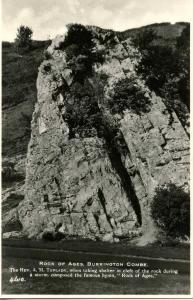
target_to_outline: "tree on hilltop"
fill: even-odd
[[[32,44],[32,36],[33,32],[31,28],[27,26],[21,25],[17,30],[17,35],[15,41],[15,45],[18,49],[29,50],[31,48]]]

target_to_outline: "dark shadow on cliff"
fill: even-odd
[[[109,158],[111,162],[112,166],[116,171],[116,172],[119,176],[123,187],[129,201],[130,201],[133,208],[136,214],[139,225],[142,225],[142,221],[141,210],[139,203],[139,201],[136,195],[129,175],[122,161],[121,156],[121,155],[114,144],[113,146],[112,139],[109,133],[105,137],[105,139],[107,146]]]

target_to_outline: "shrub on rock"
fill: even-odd
[[[119,114],[123,113],[123,111],[127,109],[131,110],[137,114],[139,114],[143,112],[145,113],[149,111],[150,110],[150,106],[151,104],[149,99],[145,95],[145,91],[142,91],[137,85],[135,81],[135,78],[124,78],[126,79],[122,79],[117,82],[114,88],[114,93],[113,97],[109,100],[109,107],[112,113],[115,114]]]
[[[80,24],[68,24],[68,31],[64,41],[60,45],[60,49],[65,50],[66,54],[66,59],[69,67],[72,69],[75,80],[79,82],[83,83],[85,78],[91,76],[93,69],[93,65],[96,63],[103,63],[104,59],[103,57],[104,53],[101,51],[96,51],[92,32],[86,27]]]
[[[190,235],[190,198],[189,194],[185,192],[182,188],[178,187],[175,185],[170,183],[170,184],[163,186],[157,187],[155,195],[151,207],[151,213],[154,220],[158,227],[165,232],[166,236],[171,237],[184,237]]]

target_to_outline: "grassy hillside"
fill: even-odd
[[[38,67],[43,59],[43,53],[50,41],[34,41],[32,49],[24,54],[19,54],[15,48],[13,43],[5,42],[2,43],[2,96],[3,116],[2,125],[3,147],[2,151],[4,156],[11,156],[17,154],[26,153],[28,143],[30,135],[30,123],[34,105],[36,101],[37,94],[36,87],[36,80],[38,72]]]
[[[131,37],[131,38],[135,38],[139,33],[143,33],[147,30],[153,30],[156,34],[157,35],[156,44],[163,45],[174,45],[176,44],[176,40],[181,34],[183,30],[188,24],[187,22],[178,22],[174,24],[168,23],[164,22],[166,23],[157,23],[144,26],[137,28],[129,29],[118,33],[119,37],[124,40],[125,39]]]

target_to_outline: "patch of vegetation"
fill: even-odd
[[[167,184],[169,185],[157,187],[155,195],[152,204],[151,209],[151,213],[154,220],[158,227],[169,237],[179,237],[190,236],[190,195],[182,190],[183,189],[173,184]]]
[[[146,80],[146,82],[150,89],[155,91],[159,94],[161,94],[161,90],[166,82],[167,80],[167,76],[175,72],[176,64],[176,62],[173,56],[174,56],[174,51],[171,47],[161,46],[153,46],[150,50],[146,51],[146,42],[145,40],[143,55],[141,63],[138,68],[138,72],[141,73]],[[143,44],[143,42],[140,43]]]
[[[145,96],[145,92],[141,91],[140,87],[136,84],[135,80],[131,78],[130,79],[126,78],[125,79],[119,80],[116,84],[114,88],[114,94],[110,100],[108,102],[109,107],[112,113],[114,114],[119,113],[119,114],[123,113],[124,110],[128,109],[133,111],[138,114],[142,113],[143,112],[148,112],[150,109],[150,103],[149,99]]]
[[[17,30],[17,35],[15,41],[15,46],[18,52],[21,53],[25,51],[27,51],[31,49],[32,45],[32,36],[33,32],[32,29],[27,26],[25,26],[21,25]]]
[[[154,30],[150,28],[143,31],[139,31],[133,38],[132,40],[134,44],[134,46],[140,49],[141,50],[147,50],[147,49],[150,45],[157,37],[157,35]]]
[[[101,45],[105,45],[106,47],[108,46],[110,48],[114,46],[116,42],[115,39],[116,34],[115,33],[114,31],[109,31],[104,33],[100,32],[97,36],[97,40],[98,39]]]
[[[68,27],[68,32],[64,42],[60,45],[60,49],[64,49],[66,53],[67,57],[67,63],[72,70],[75,80],[83,83],[85,78],[91,76],[93,69],[93,65],[98,62],[103,63],[103,54],[96,51],[95,52],[92,32],[84,26],[80,24],[69,24]]]
[[[45,231],[44,233],[43,231],[42,238],[45,241],[59,241],[65,238],[65,235],[62,233],[58,231],[59,232],[53,231],[54,232],[50,231]]]
[[[178,60],[179,80],[178,86],[179,88],[179,93],[180,99],[183,99],[183,101],[187,106],[190,110],[190,26],[186,26],[181,35],[177,40],[177,50],[178,54],[177,59]]]
[[[96,95],[94,93],[93,87],[89,81],[85,79],[83,84],[79,83],[78,81],[71,85],[67,99],[66,97],[66,112],[64,118],[68,123],[70,131],[70,138],[74,138],[77,134],[80,137],[89,137],[97,135],[97,129],[101,126],[102,122],[102,116],[98,106]]]
[[[122,32],[116,32],[117,36],[122,40],[126,40],[128,38],[134,38],[139,34],[148,30],[152,30],[154,31],[156,35],[156,39],[154,41],[155,44],[160,45],[169,45],[175,46],[177,37],[179,36],[179,30],[183,30],[185,26],[189,26],[189,22],[181,22],[173,24],[171,24],[167,22],[163,23],[156,23],[140,27],[141,28],[135,28],[126,30]]]
[[[143,78],[150,89],[154,91],[158,95],[165,99],[165,102],[168,107],[174,109],[183,125],[186,125],[187,119],[187,112],[190,107],[190,27],[188,23],[182,32],[181,36],[176,39],[176,44],[175,46],[164,44],[155,44],[156,34],[151,29],[139,32],[133,39],[134,44],[138,47],[142,55],[141,61],[136,72]]]
[[[68,30],[68,32],[64,42],[61,46],[60,44],[60,49],[63,45],[64,49],[68,46],[74,44],[78,45],[79,48],[82,53],[82,51],[86,51],[86,52],[94,46],[94,44],[92,40],[92,32],[85,27],[84,25],[78,24],[69,24],[68,26],[67,24]]]
[[[19,55],[13,43],[6,42],[2,42],[2,100],[3,112],[7,118],[3,120],[3,127],[2,156],[8,156],[17,153],[26,153],[28,143],[30,138],[31,118],[33,111],[33,106],[36,102],[37,96],[36,82],[38,73],[38,68],[44,58],[43,55],[44,49],[48,47],[51,41],[32,41],[32,46],[30,50],[22,54]],[[23,134],[18,141],[18,128]],[[27,109],[27,104],[16,106],[24,102],[29,104]],[[29,120],[25,118],[24,114],[26,114],[26,109]]]
[[[32,41],[32,46],[30,50],[20,55],[15,48],[14,43],[2,42],[2,78],[3,76],[2,85],[2,105],[15,105],[28,99],[30,96],[35,103],[36,99],[36,92],[37,94],[36,85],[36,81],[38,73],[38,68],[44,58],[43,53],[48,46],[50,42],[48,41]]]
[[[79,82],[83,82],[85,77],[91,75],[92,71],[92,66],[94,62],[92,52],[94,45],[92,38],[92,33],[84,26],[80,24],[72,24],[68,26],[68,33],[65,39],[64,43],[62,43],[59,47],[65,50],[67,55],[67,62],[71,69],[72,69],[75,80],[78,80]]]

